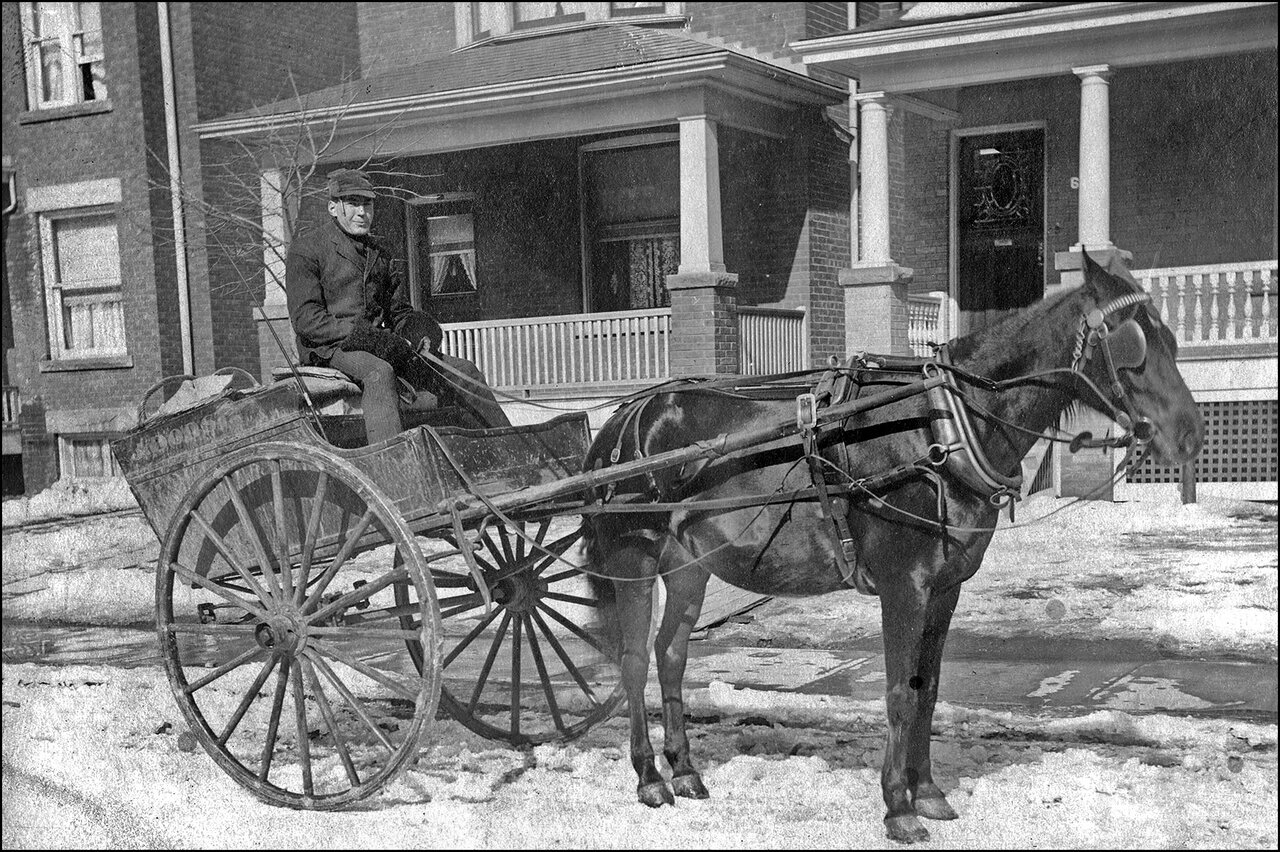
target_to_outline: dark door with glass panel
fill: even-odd
[[[957,231],[958,275],[956,294],[959,312],[959,334],[966,334],[991,325],[1040,299],[1044,292],[1044,132],[1038,129],[960,137],[957,176]]]

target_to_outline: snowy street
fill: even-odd
[[[521,752],[481,738],[451,720],[432,726],[416,764],[379,794],[343,813],[285,811],[260,802],[226,776],[200,748],[182,749],[183,722],[161,667],[6,662],[3,669],[5,847],[313,848],[318,836],[330,847],[876,848],[885,845],[879,780],[885,721],[876,654],[879,612],[875,600],[848,593],[810,599],[773,600],[695,643],[686,692],[693,753],[713,798],[650,811],[637,803],[622,717],[598,725],[580,739]],[[1277,845],[1276,610],[1275,507],[1217,501],[1181,507],[1174,498],[1145,503],[1080,505],[1050,516],[1065,502],[1036,497],[1019,507],[1018,526],[998,532],[982,569],[965,587],[955,619],[934,732],[934,771],[961,819],[927,824],[933,836],[922,848],[1139,847],[1273,848]],[[107,625],[142,623],[150,617],[153,572],[130,554],[154,553],[155,538],[139,516],[100,517],[67,527],[18,529],[5,503],[4,618]],[[1210,665],[1271,673],[1270,683],[1251,684],[1254,706],[1247,714],[1160,673]],[[1017,658],[1033,652],[1049,658],[1029,681],[1000,693],[1001,667],[1027,669]],[[1123,662],[1096,693],[1084,688],[1078,656],[1094,667]],[[655,748],[661,748],[661,726],[650,717]]]

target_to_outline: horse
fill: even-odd
[[[887,837],[904,844],[929,838],[920,818],[948,821],[958,816],[931,775],[930,736],[943,649],[962,583],[979,569],[1003,504],[1015,496],[1020,461],[1066,409],[1083,406],[1111,414],[1157,462],[1182,465],[1195,457],[1203,443],[1204,422],[1175,364],[1177,342],[1137,282],[1117,263],[1103,269],[1086,254],[1083,285],[1057,292],[991,326],[945,344],[950,359],[915,359],[910,368],[956,376],[951,397],[919,394],[840,418],[833,429],[809,431],[802,447],[784,441],[623,480],[597,495],[601,503],[631,501],[637,511],[583,515],[584,554],[621,669],[630,722],[630,753],[640,802],[652,807],[710,795],[690,756],[682,693],[688,643],[711,574],[760,595],[805,596],[853,588],[879,596],[886,676],[887,739],[881,775]],[[797,414],[797,399],[768,399],[695,382],[654,391],[625,403],[613,413],[588,448],[586,469],[598,469],[747,430]],[[644,688],[648,672],[653,582],[661,576],[667,595],[653,642],[662,699],[664,753],[672,773],[668,783],[657,768],[646,722]],[[854,368],[830,373],[859,381],[867,398],[893,385],[885,372]],[[971,440],[948,443],[938,436],[966,419]],[[1072,446],[1104,444],[1082,432]]]

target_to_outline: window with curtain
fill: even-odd
[[[99,3],[61,3],[25,2],[20,4],[29,109],[43,109],[104,100],[107,93],[101,20]]]
[[[45,286],[50,358],[56,360],[122,355],[126,353],[123,297],[121,285],[119,244],[115,212],[98,210],[84,213],[63,212],[41,215],[40,222],[42,268]]]
[[[434,297],[475,292],[477,285],[473,220],[470,213],[457,214],[429,216],[425,217],[425,228],[430,294]]]

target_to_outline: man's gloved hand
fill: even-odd
[[[404,374],[407,367],[416,357],[414,350],[405,339],[392,332],[375,328],[367,322],[357,322],[351,333],[340,343],[340,348],[345,351],[360,351],[367,352],[389,363],[397,374]]]

